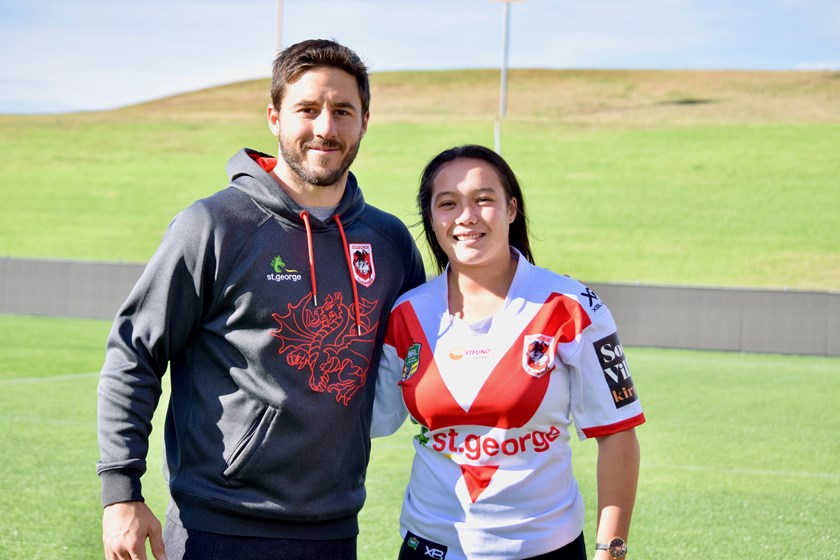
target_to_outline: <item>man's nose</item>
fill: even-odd
[[[330,111],[325,110],[320,113],[314,122],[314,131],[316,135],[323,137],[332,137],[335,133],[335,120]]]

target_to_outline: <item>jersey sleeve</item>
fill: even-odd
[[[592,318],[592,323],[585,328],[573,345],[573,354],[567,356],[566,363],[570,370],[571,413],[580,439],[604,436],[630,429],[643,423],[645,419],[618,335],[615,323],[607,307],[602,307]]]
[[[405,358],[400,356],[397,349],[398,344],[396,332],[400,327],[399,312],[395,311],[390,318],[380,361],[376,383],[371,426],[371,437],[380,437],[390,435],[397,431],[404,422],[408,412],[405,406],[400,385]]]

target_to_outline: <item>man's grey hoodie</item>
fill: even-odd
[[[352,537],[358,533],[357,514],[365,500],[364,479],[370,451],[369,432],[375,378],[388,314],[397,296],[425,281],[423,264],[409,231],[397,218],[366,204],[352,173],[334,216],[324,223],[296,204],[267,172],[274,160],[266,154],[243,148],[228,163],[229,187],[188,207],[172,221],[158,249],[114,321],[98,388],[98,428],[103,505],[142,499],[140,477],[145,471],[153,415],[162,393],[162,380],[168,369],[171,387],[165,425],[165,470],[172,498],[167,517],[190,529],[234,535],[312,539]]]

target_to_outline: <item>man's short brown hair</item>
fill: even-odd
[[[368,113],[370,102],[370,88],[367,68],[355,52],[348,48],[332,40],[316,39],[301,42],[293,45],[280,52],[275,59],[273,66],[271,93],[271,99],[275,109],[279,111],[287,85],[295,82],[305,73],[318,67],[328,67],[340,69],[355,77],[358,85],[362,106],[362,114]]]

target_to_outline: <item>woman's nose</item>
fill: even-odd
[[[456,222],[460,224],[471,223],[475,223],[477,215],[477,210],[470,204],[465,204],[457,218]]]

